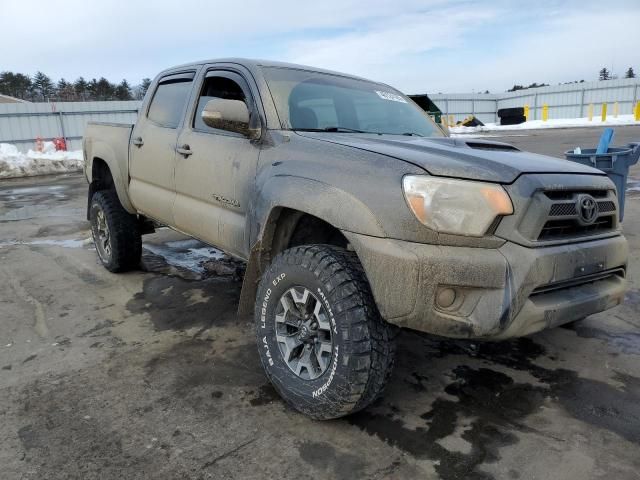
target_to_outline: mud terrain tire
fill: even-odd
[[[315,419],[330,419],[344,416],[365,408],[381,394],[393,368],[395,352],[395,338],[398,328],[389,324],[381,318],[372,296],[366,276],[354,252],[328,245],[310,245],[291,248],[278,255],[263,275],[258,290],[255,310],[256,334],[260,357],[267,376],[282,398],[295,409]],[[308,367],[300,367],[303,357],[289,361],[284,359],[297,348],[309,349]],[[302,343],[289,351],[290,338]],[[310,328],[296,327],[305,317]],[[314,332],[318,336],[311,340],[303,334]],[[319,349],[324,357],[317,359]]]
[[[129,213],[122,207],[114,190],[102,190],[95,193],[92,198],[90,208],[90,219],[92,235],[99,258],[104,266],[110,271],[115,273],[128,271],[136,268],[140,265],[142,245],[141,237],[136,216]]]

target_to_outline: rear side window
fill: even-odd
[[[191,89],[194,73],[188,74],[180,74],[167,77],[161,80],[156,90],[148,111],[148,119],[161,126],[172,128],[176,128],[180,121]]]

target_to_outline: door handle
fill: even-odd
[[[144,145],[144,143],[142,137],[137,137],[132,139],[132,144],[138,147],[140,147]]]
[[[185,144],[180,147],[176,148],[176,152],[184,156],[185,158],[193,154],[192,150],[191,150],[189,145]]]

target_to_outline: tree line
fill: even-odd
[[[72,82],[62,78],[55,83],[47,74],[39,71],[33,76],[3,70],[0,74],[0,94],[6,95],[33,102],[39,102],[56,101],[60,102],[83,101],[134,100],[139,100],[143,98],[151,82],[149,78],[143,79],[140,85],[131,86],[125,78],[119,83],[115,84],[103,77],[96,79],[87,80],[82,76]]]
[[[547,86],[550,84],[541,83],[539,84],[535,82],[527,86],[516,84],[506,92],[512,92],[520,90],[524,90],[532,88],[537,88]],[[618,76],[612,74],[605,66],[599,71],[599,75],[598,77],[600,81],[604,81],[618,78]],[[629,67],[626,71],[624,75],[624,79],[631,78],[636,78],[636,75],[634,71],[633,67]],[[567,82],[561,83],[563,84],[584,83],[586,80],[578,80],[580,81]]]

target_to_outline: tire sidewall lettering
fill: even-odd
[[[292,380],[304,385],[303,390],[309,398],[316,400],[322,399],[335,381],[341,363],[339,358],[342,354],[340,334],[334,312],[327,296],[321,287],[317,285],[318,279],[313,286],[309,282],[297,281],[289,273],[279,272],[266,278],[266,282],[262,289],[258,322],[260,351],[265,367],[269,369],[276,382],[290,382],[295,375],[284,362],[278,345],[275,339],[274,320],[274,312],[281,295],[288,289],[297,285],[304,286],[316,294],[328,313],[333,341],[333,346],[329,368],[319,378],[312,380],[304,380],[296,377]],[[310,272],[303,272],[309,275],[313,274]],[[283,283],[285,279],[290,280]],[[289,377],[289,381],[284,377]]]

